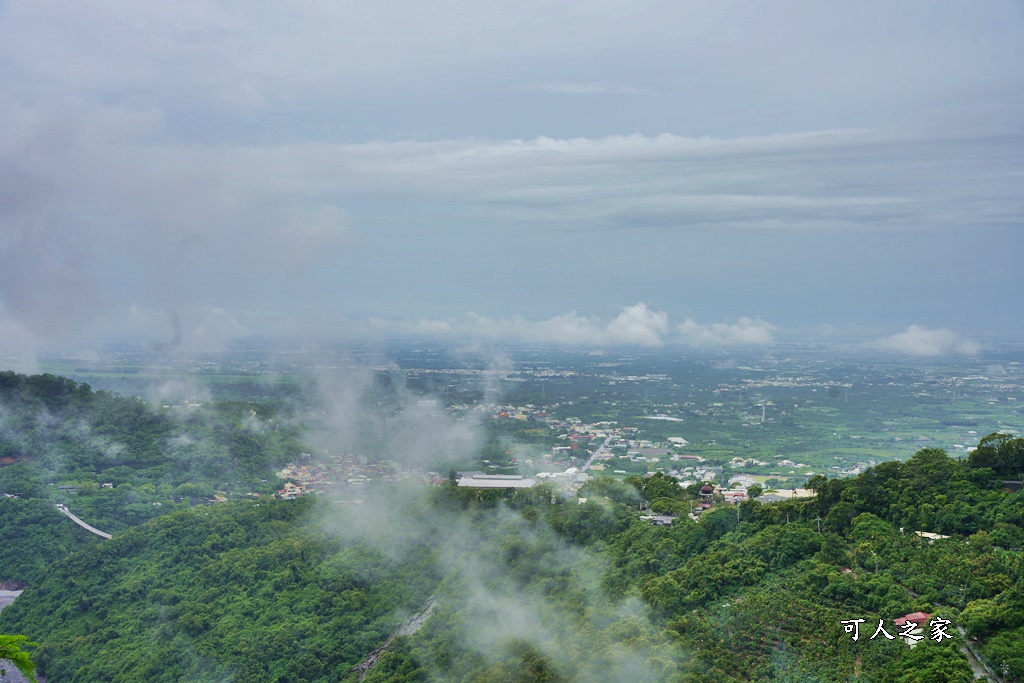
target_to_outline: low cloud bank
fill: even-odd
[[[946,329],[931,329],[918,325],[911,325],[903,332],[881,338],[869,344],[871,348],[887,352],[926,357],[949,355],[955,353],[966,355],[977,355],[981,350],[980,344]]]
[[[762,320],[745,317],[741,317],[733,324],[723,323],[699,324],[692,319],[688,319],[677,328],[682,341],[694,347],[713,347],[747,345],[754,346],[767,346],[774,343],[773,331],[776,327]]]
[[[766,346],[774,343],[774,326],[760,319],[741,317],[734,323],[699,324],[690,318],[676,328],[677,334],[672,334],[668,314],[649,308],[643,301],[623,308],[616,317],[607,322],[578,314],[574,311],[542,320],[532,321],[518,315],[505,318],[493,318],[472,313],[460,318],[393,321],[374,319],[372,325],[376,331],[386,334],[414,334],[469,337],[575,345],[630,345],[658,347],[668,343],[682,343],[690,346],[706,348],[743,345]]]

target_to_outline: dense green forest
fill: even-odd
[[[439,608],[419,632],[395,640],[366,681],[598,681],[637,680],[664,681],[971,681],[959,631],[941,645],[928,639],[911,651],[900,640],[866,639],[871,626],[919,609],[961,625],[996,668],[1005,667],[1010,681],[1024,674],[1019,644],[1024,636],[1024,563],[1015,539],[1024,509],[1022,495],[975,483],[984,473],[929,450],[900,467],[826,484],[820,499],[763,506],[755,502],[706,513],[698,525],[682,517],[670,528],[649,526],[622,500],[639,499],[635,487],[603,483],[583,505],[546,487],[513,493],[440,487],[429,491],[383,490],[357,510],[314,501],[244,501],[175,512],[73,553],[50,566],[45,576],[0,616],[0,630],[27,634],[41,644],[34,655],[51,681],[216,680],[277,681],[358,680],[352,668],[431,595],[439,596]],[[971,525],[999,524],[999,535],[965,526],[950,539],[929,543],[900,525],[909,506],[893,504],[890,490],[936,499],[957,492],[976,512]],[[862,641],[853,643],[839,622],[865,618]],[[935,480],[918,487],[919,475]]]
[[[297,437],[293,432],[266,437],[270,446],[255,461],[231,450],[231,438],[251,411],[229,406],[183,414],[155,411],[133,399],[123,399],[65,380],[4,375],[3,438],[14,463],[0,469],[0,483],[22,487],[21,498],[0,498],[0,530],[7,553],[0,554],[0,578],[28,583],[27,591],[0,615],[0,633],[23,634],[40,645],[31,653],[50,682],[81,681],[359,681],[357,666],[373,653],[378,662],[365,675],[366,682],[631,681],[697,682],[794,681],[906,683],[974,680],[964,646],[972,646],[1007,681],[1024,681],[1024,492],[1007,490],[1002,480],[1019,472],[1024,440],[997,434],[985,438],[967,461],[927,448],[905,462],[885,462],[852,479],[812,478],[817,497],[766,505],[753,501],[706,511],[697,524],[682,514],[669,526],[652,526],[637,513],[641,500],[686,510],[686,492],[669,476],[593,480],[572,497],[550,484],[516,491],[381,485],[366,490],[361,504],[344,506],[310,496],[293,501],[239,498],[211,506],[193,506],[181,486],[213,486],[216,476],[250,477]],[[127,472],[112,488],[89,490],[76,507],[94,498],[89,513],[118,527],[111,541],[87,535],[55,512],[56,484],[75,480],[81,487],[113,479],[121,467]],[[949,640],[927,639],[911,649],[901,639],[871,638],[880,619],[894,636],[893,619],[917,610],[950,620]],[[168,445],[192,421],[194,439],[222,455],[191,465]],[[395,631],[426,604],[434,610],[418,630]],[[854,641],[840,622],[862,618],[860,640]],[[950,536],[932,542],[916,530]],[[148,435],[128,437],[134,423]]]
[[[337,680],[394,627],[397,611],[422,603],[436,583],[428,562],[429,548],[410,549],[399,559],[384,557],[379,549],[357,542],[348,543],[321,530],[324,510],[309,500],[254,502],[177,511],[64,558],[0,616],[14,625],[6,630],[38,633],[40,645],[33,656],[50,681]]]
[[[0,459],[7,465],[0,470],[0,491],[38,498],[44,493],[42,487],[56,481],[84,484],[149,485],[175,488],[183,483],[220,485],[257,484],[271,469],[292,458],[299,449],[297,427],[263,402],[219,401],[200,409],[183,405],[159,409],[137,398],[125,398],[61,377],[50,375],[25,376],[11,372],[0,372]]]
[[[5,547],[29,548],[28,552],[0,553],[0,579],[30,581],[34,572],[75,548],[93,542],[89,534],[63,523],[54,503],[71,503],[75,512],[102,530],[114,533],[213,495],[214,490],[271,492],[275,485],[272,471],[292,459],[302,449],[294,423],[275,409],[256,403],[224,401],[197,408],[159,409],[139,399],[122,397],[53,375],[28,376],[0,371],[0,542]]]
[[[600,579],[573,583],[601,587],[603,598],[622,605],[639,595],[645,606],[640,651],[644,665],[634,669],[634,679],[697,681],[768,680],[791,681],[971,681],[972,675],[957,631],[940,645],[930,640],[911,650],[899,640],[852,641],[839,625],[845,619],[862,618],[874,628],[882,618],[893,632],[892,619],[919,610],[961,625],[996,671],[1007,671],[1006,680],[1023,680],[1024,572],[1020,543],[1024,496],[1002,491],[992,472],[958,463],[937,451],[923,451],[905,464],[892,464],[858,478],[823,482],[828,489],[816,500],[762,506],[754,501],[704,514],[699,524],[681,517],[669,528],[645,525],[623,504],[638,493],[601,480],[581,491],[588,503],[552,503],[539,495],[513,494],[496,503],[494,494],[476,494],[474,505],[516,510],[524,519],[545,519],[544,526],[573,548],[585,548],[601,560]],[[537,648],[507,651],[504,660],[475,670],[464,662],[480,655],[452,650],[450,627],[436,633],[427,628],[381,664],[390,672],[372,680],[620,680],[604,662],[599,676],[571,657],[560,642],[539,660]],[[528,552],[513,553],[503,582],[519,575],[518,592],[548,591],[553,604],[582,617],[572,628],[573,633],[589,633],[585,598],[563,603],[571,591],[552,591],[542,547],[540,558]],[[941,515],[961,506],[971,508],[946,520],[953,538],[931,543],[914,533],[907,511],[927,500],[946,503],[938,508]],[[430,675],[402,677],[417,662],[430,662]],[[455,624],[472,605],[456,603],[450,617]],[[595,640],[599,653],[613,651],[617,643]],[[540,660],[548,673],[535,678]]]

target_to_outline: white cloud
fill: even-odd
[[[724,138],[672,134],[518,139],[458,138],[428,141],[410,140],[338,144],[330,141],[139,150],[151,158],[150,166],[185,173],[197,167],[212,170],[230,193],[298,197],[311,204],[329,203],[344,195],[399,200],[395,208],[423,200],[461,203],[486,218],[520,225],[536,223],[580,229],[658,227],[692,229],[707,226],[773,229],[865,228],[957,225],[973,216],[991,224],[1007,224],[1024,211],[1024,202],[1009,190],[1006,160],[995,159],[997,148],[982,140],[924,140],[908,134],[849,129]],[[935,174],[923,178],[905,160],[926,157],[939,147],[985,170],[970,177],[936,160]],[[956,196],[937,190],[948,182],[958,185]]]
[[[541,320],[530,320],[520,315],[497,318],[470,313],[464,316],[446,319],[387,320],[376,318],[371,321],[372,330],[380,334],[413,334],[581,345],[631,345],[657,347],[667,342],[678,341],[694,347],[765,346],[775,343],[773,333],[776,327],[761,319],[741,317],[734,323],[700,324],[689,318],[677,327],[678,337],[671,337],[668,313],[651,309],[643,301],[623,308],[617,316],[606,322],[597,318],[580,315],[574,311]]]
[[[496,318],[471,313],[462,317],[443,320],[424,319],[389,321],[378,318],[371,320],[371,327],[380,334],[419,334],[577,345],[634,345],[654,347],[662,345],[669,328],[667,313],[649,309],[646,304],[641,302],[624,308],[616,317],[606,323],[594,318],[579,315],[575,311],[538,321],[531,321],[519,315]]]
[[[659,346],[662,342],[662,337],[668,332],[668,317],[666,313],[649,310],[644,303],[638,303],[624,309],[606,328],[605,333],[611,343],[636,344],[650,346]]]
[[[905,331],[876,340],[869,345],[873,348],[887,352],[918,356],[934,357],[956,353],[967,355],[977,355],[981,349],[981,345],[975,341],[962,337],[947,329],[931,329],[918,325],[910,325]]]
[[[776,327],[762,320],[741,316],[734,324],[724,323],[700,324],[692,319],[688,319],[678,326],[677,330],[682,341],[687,344],[696,347],[714,347],[748,345],[755,346],[766,346],[774,343],[773,331]]]
[[[982,157],[996,148],[967,142],[956,168],[992,168],[957,181],[958,194],[938,196],[939,181],[900,171],[901,148],[916,167],[930,146],[900,136],[857,130],[827,130],[728,138],[630,134],[599,137],[465,138],[338,143],[329,136],[289,143],[277,138],[181,144],[160,111],[84,104],[61,114],[11,99],[0,108],[0,292],[11,315],[40,338],[63,336],[69,323],[95,319],[107,307],[126,307],[125,293],[152,309],[173,310],[217,301],[237,308],[301,292],[316,269],[333,266],[370,241],[361,239],[382,215],[394,237],[417,243],[427,257],[444,248],[448,225],[471,220],[521,232],[524,240],[539,244],[546,227],[585,231],[669,228],[674,230],[832,228],[876,229],[906,225],[948,225],[983,216],[996,223],[1016,220],[1024,209],[1019,193],[1001,192],[1013,175]],[[541,323],[545,338],[592,339],[591,321],[570,315]],[[626,340],[649,344],[664,333],[647,325],[617,328]],[[523,327],[510,318],[483,322],[479,326]]]

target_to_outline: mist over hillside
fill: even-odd
[[[130,399],[55,376],[0,375],[6,464],[0,470],[3,539],[20,552],[2,557],[0,576],[28,587],[0,617],[0,630],[31,634],[41,646],[32,652],[47,680],[123,680],[620,681],[847,680],[901,680],[915,670],[969,681],[971,666],[1003,666],[1018,676],[1020,547],[1024,540],[1024,498],[1001,483],[1022,471],[1020,439],[1011,434],[982,439],[953,457],[932,446],[895,461],[903,433],[939,428],[937,439],[965,437],[1019,420],[1020,365],[990,366],[981,374],[974,361],[865,365],[855,358],[828,362],[817,353],[684,359],[635,351],[555,354],[530,349],[502,356],[402,345],[393,354],[357,371],[351,358],[329,371],[318,361],[287,380],[257,364],[238,375],[227,358],[169,382],[166,376],[85,369],[105,381],[140,380],[161,389]],[[928,641],[912,650],[899,641],[856,643],[843,630],[845,619],[892,620],[915,611],[950,620],[975,640]],[[705,508],[693,476],[729,490],[810,485],[813,497],[775,502],[720,498]],[[548,481],[528,489],[485,489],[457,486],[456,468]],[[879,442],[856,430],[856,414],[903,412]],[[113,537],[109,541],[76,526],[53,507],[57,502]],[[813,470],[792,472],[765,449],[779,449]],[[847,437],[820,445],[807,435],[841,427]],[[585,462],[608,465],[565,478]],[[602,439],[608,460],[592,460]]]

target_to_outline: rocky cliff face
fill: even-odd
[[[0,683],[30,683],[30,681],[19,672],[9,660],[0,660]],[[37,683],[46,683],[43,678],[37,676]]]
[[[0,659],[0,683],[30,683],[28,679],[21,674],[13,664],[13,663],[7,660]],[[0,610],[9,605],[20,595],[24,586],[15,582],[0,582]],[[37,676],[37,683],[46,683],[43,678]]]

